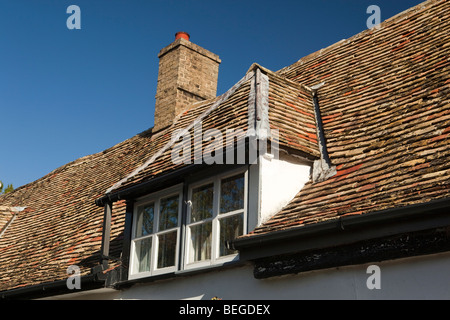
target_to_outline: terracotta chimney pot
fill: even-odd
[[[175,34],[175,40],[177,40],[181,38],[182,38],[189,41],[190,37],[190,35],[186,32],[180,31]]]

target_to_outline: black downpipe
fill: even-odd
[[[109,251],[110,243],[111,220],[112,210],[112,204],[109,202],[105,204],[104,210],[103,229],[102,236],[101,253],[100,262],[104,269],[108,268]]]

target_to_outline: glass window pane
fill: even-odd
[[[170,267],[175,265],[176,246],[177,238],[177,231],[166,233],[158,236],[158,260],[157,267],[159,268]]]
[[[138,272],[143,272],[150,271],[151,265],[151,253],[152,241],[152,237],[150,237],[142,240],[136,241],[136,248],[138,267]]]
[[[179,196],[177,195],[169,198],[161,199],[160,204],[160,212],[159,229],[160,231],[175,227],[178,225],[178,212]]]
[[[235,215],[218,220],[220,221],[220,231],[219,252],[220,256],[223,256],[236,253],[238,252],[235,250],[227,249],[225,243],[234,239],[243,234],[243,214],[239,214]]]
[[[191,218],[191,222],[194,222],[213,217],[213,197],[214,191],[213,184],[210,184],[193,189],[192,198]]]
[[[139,206],[138,213],[138,218],[136,232],[136,237],[139,237],[147,235],[153,233],[154,210],[154,203],[151,203],[151,204],[140,207]]]
[[[208,222],[206,223],[199,224],[190,227],[191,233],[191,249],[189,262],[195,262],[205,260],[209,260],[211,257],[211,240],[212,222]]]
[[[220,213],[225,213],[230,212],[236,210],[243,209],[244,205],[244,183],[245,181],[244,174],[240,174],[240,175],[224,179],[221,182],[221,190],[220,209]]]

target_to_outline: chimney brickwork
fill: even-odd
[[[155,108],[155,114],[154,127],[155,131],[159,130],[167,126],[171,125],[176,116],[184,111],[194,102],[216,97],[219,65],[221,61],[217,55],[191,42],[185,38],[179,38],[159,52],[159,69]]]

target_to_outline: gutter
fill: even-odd
[[[95,273],[80,277],[81,289],[68,289],[67,284],[67,279],[35,285],[19,288],[12,289],[4,291],[0,291],[0,300],[26,300],[42,298],[56,295],[76,293],[83,292],[95,289],[105,288],[105,280],[103,280],[103,274]]]
[[[372,239],[404,232],[423,230],[431,228],[450,226],[450,197],[426,203],[379,211],[360,215],[344,216],[334,219],[298,227],[256,235],[242,236],[227,244],[231,249],[238,250],[243,259],[251,260],[269,256],[336,246],[363,240]]]

